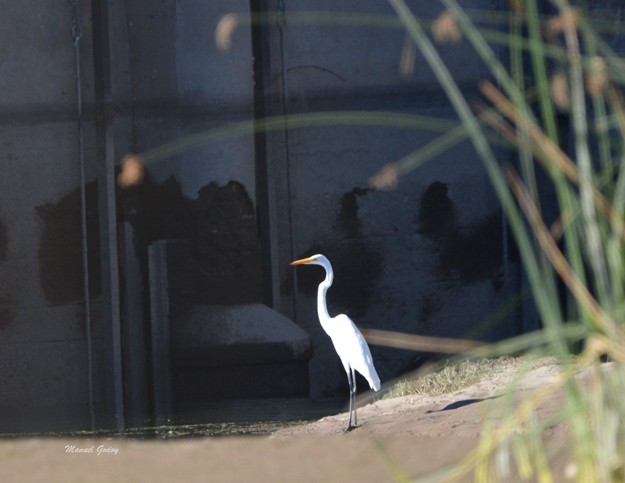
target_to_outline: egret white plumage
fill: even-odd
[[[359,372],[368,382],[371,388],[378,392],[380,388],[380,380],[373,363],[370,350],[363,336],[354,323],[347,315],[343,314],[331,317],[327,311],[326,295],[328,288],[332,285],[334,276],[332,266],[328,259],[324,255],[318,254],[310,257],[301,259],[291,262],[291,265],[320,265],[326,270],[326,277],[318,287],[317,306],[318,316],[322,327],[331,339],[346,372],[350,391],[348,431],[357,426],[357,417],[355,403],[356,389],[356,382],[355,371]],[[352,422],[352,411],[353,413],[353,425]]]

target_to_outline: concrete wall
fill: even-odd
[[[370,192],[366,182],[380,167],[420,147],[439,133],[427,130],[343,126],[280,130],[266,135],[267,206],[257,206],[257,162],[253,135],[217,138],[189,147],[188,136],[229,124],[253,120],[254,82],[251,70],[262,76],[268,115],[329,110],[390,111],[455,118],[419,55],[413,76],[401,76],[396,68],[406,39],[402,30],[305,24],[265,25],[263,66],[253,65],[247,1],[216,5],[199,1],[135,1],[109,5],[110,71],[113,142],[117,161],[128,152],[152,152],[145,186],[120,194],[120,221],[126,221],[121,272],[124,279],[122,327],[146,327],[146,277],[144,260],[147,243],[158,237],[190,236],[187,228],[198,224],[197,212],[222,224],[224,213],[243,220],[266,208],[267,236],[261,241],[269,246],[272,292],[277,309],[293,318],[312,335],[316,352],[311,367],[311,395],[316,397],[344,391],[344,381],[338,361],[315,318],[314,292],[319,273],[300,271],[296,288],[287,262],[310,249],[324,252],[335,262],[337,283],[330,295],[330,309],[350,312],[360,325],[442,335],[461,335],[478,322],[485,306],[496,306],[508,289],[498,272],[501,266],[489,264],[476,278],[461,262],[451,263],[445,257],[486,232],[499,247],[496,204],[481,166],[466,144],[403,178],[396,192]],[[3,15],[0,105],[4,114],[2,126],[3,160],[1,219],[2,348],[1,409],[5,424],[16,415],[65,413],[69,424],[89,424],[89,402],[81,259],[74,51],[71,36],[72,9],[46,8],[21,2]],[[83,33],[81,40],[84,103],[88,112],[85,128],[93,339],[93,377],[96,412],[101,412],[110,348],[102,332],[96,178],[99,174],[94,110],[95,66],[89,4],[82,5]],[[246,302],[260,297],[259,254],[249,236],[257,222],[237,224],[216,246],[244,249],[257,265],[229,281],[223,270],[216,272]],[[124,376],[143,388],[134,394],[127,384],[126,404],[137,410],[149,406],[146,367],[136,354],[149,354],[145,345],[126,353],[125,366],[140,367]],[[287,12],[321,10],[392,15],[385,3],[334,3],[287,2]],[[459,81],[470,85],[484,74],[483,66],[465,59],[464,47],[443,49]],[[214,30],[224,13],[239,12],[243,23],[234,31],[230,50],[219,50],[214,43]],[[384,379],[410,365],[414,355],[374,349],[375,360]],[[422,208],[428,202],[440,211],[449,208],[454,215],[442,234],[430,226]],[[153,149],[175,141],[178,151],[166,156]],[[240,206],[237,212],[209,212],[221,199],[224,207]],[[429,19],[437,14],[436,8],[415,3]],[[515,332],[510,327],[487,337],[496,337]],[[246,280],[258,288],[245,288],[236,280]],[[490,1],[470,4],[491,8]]]
[[[71,33],[72,18],[69,6],[26,1],[4,9],[0,29],[0,163],[4,172],[0,179],[0,223],[2,227],[0,267],[0,429],[5,430],[32,428],[53,416],[59,424],[89,424],[88,372],[83,303],[79,197],[78,135],[76,120],[76,69]],[[101,395],[98,383],[102,378],[100,305],[98,301],[99,279],[97,252],[92,252],[92,306],[95,403],[99,403]],[[94,133],[93,125],[86,125],[86,174],[90,211],[94,212],[93,182],[95,178]],[[84,85],[86,102],[93,98],[92,82]],[[90,58],[83,49],[85,71],[92,70]],[[84,44],[89,50],[90,28],[85,25]]]
[[[296,320],[313,338],[315,356],[310,366],[311,396],[346,394],[345,374],[315,316],[315,290],[323,274],[311,267],[289,268],[288,262],[301,255],[323,251],[335,265],[336,281],[328,296],[331,313],[348,312],[362,326],[432,335],[477,337],[492,340],[518,333],[526,321],[518,310],[494,327],[489,319],[519,289],[520,273],[515,258],[504,259],[502,218],[487,176],[470,143],[461,143],[401,178],[396,191],[371,191],[367,181],[385,165],[419,149],[454,125],[456,117],[422,57],[415,53],[413,70],[408,76],[398,68],[407,40],[402,29],[289,20],[288,14],[310,11],[335,12],[334,19],[355,14],[394,15],[386,2],[272,1],[256,3],[275,13],[280,2],[285,8],[287,23],[267,22],[253,39],[248,23],[249,2],[218,3],[195,0],[109,2],[110,70],[103,73],[112,86],[107,112],[114,131],[109,143],[117,163],[127,152],[150,153],[145,185],[119,194],[119,222],[125,222],[121,245],[122,330],[138,344],[125,352],[126,408],[149,410],[147,368],[148,346],[140,340],[147,327],[146,246],[156,237],[197,239],[217,287],[223,290],[212,303],[256,302],[267,292],[278,311]],[[76,121],[76,81],[71,8],[28,0],[6,7],[0,20],[0,185],[0,430],[90,425],[85,310],[83,305],[78,131]],[[91,2],[80,2],[83,28],[80,46],[83,82],[86,184],[88,215],[93,401],[98,423],[107,406],[111,343],[105,335],[103,287],[100,278],[100,238],[97,182],[102,162],[102,132],[97,130],[95,92],[104,59],[95,57]],[[251,134],[212,136],[197,144],[197,135],[234,123],[249,125],[254,117],[254,101],[269,115],[353,110],[356,124],[296,128],[288,124],[267,134],[259,145]],[[465,43],[439,47],[444,59],[469,98],[476,98],[475,84],[489,74]],[[372,353],[384,381],[419,363],[423,355],[374,347]],[[362,124],[361,111],[437,117],[448,122],[411,128]],[[233,12],[241,16],[229,50],[217,49],[213,33],[224,14]],[[592,3],[592,12],[620,23],[621,7],[607,1]],[[410,1],[417,14],[431,20],[441,12],[437,2]],[[465,0],[463,7],[503,10],[505,1]],[[607,40],[621,52],[624,37],[615,35]],[[166,155],[159,147],[174,142],[175,150]],[[234,264],[243,252],[247,263]]]
[[[181,184],[184,196],[196,198],[199,190],[211,182],[223,185],[234,180],[244,185],[252,200],[255,196],[254,163],[254,136],[210,140],[191,149],[186,149],[188,137],[229,123],[251,121],[253,114],[253,69],[249,26],[236,29],[229,51],[222,51],[215,45],[215,32],[218,22],[226,13],[235,12],[247,18],[249,6],[247,1],[240,1],[218,4],[202,1],[179,1],[170,0],[161,2],[130,1],[128,11],[130,54],[131,58],[134,150],[140,153],[172,141],[180,143],[181,151],[177,155],[161,157],[149,164],[149,172],[157,182],[163,182],[173,173]]]
[[[169,207],[201,203],[199,194],[211,181],[221,187],[232,180],[241,184],[253,204],[259,200],[256,184],[266,182],[267,206],[256,204],[257,213],[266,210],[264,244],[268,246],[271,293],[276,309],[293,318],[313,336],[316,354],[311,364],[311,396],[333,395],[344,388],[344,378],[338,359],[316,320],[314,297],[318,274],[300,269],[296,288],[287,262],[300,254],[321,250],[334,261],[337,271],[336,285],[329,295],[333,311],[346,310],[360,325],[439,335],[464,335],[483,320],[484,306],[495,308],[507,299],[518,278],[513,266],[503,275],[501,215],[482,166],[467,142],[403,178],[398,190],[385,193],[369,191],[367,180],[385,164],[403,157],[443,133],[440,129],[415,129],[372,126],[332,126],[279,130],[267,134],[265,147],[266,179],[258,180],[253,136],[211,139],[185,150],[189,134],[206,133],[225,124],[253,119],[252,44],[247,18],[247,2],[214,7],[202,2],[135,3],[128,7],[134,149],[142,153],[176,140],[181,151],[163,157],[157,153],[147,168],[156,191],[171,185]],[[447,129],[456,118],[421,56],[416,53],[414,73],[401,75],[398,67],[407,38],[400,27],[382,28],[289,20],[289,15],[310,11],[335,12],[335,18],[362,13],[393,19],[391,7],[380,2],[314,3],[299,1],[285,3],[286,25],[268,21],[255,41],[262,43],[263,61],[256,60],[255,73],[262,81],[265,114],[274,115],[329,111],[395,112],[448,119]],[[470,92],[487,71],[464,44],[440,48],[457,81]],[[395,375],[413,365],[416,354],[374,349],[383,378]],[[241,24],[233,32],[230,50],[220,51],[214,43],[214,30],[224,13],[239,13]],[[183,219],[182,211],[148,205],[145,214],[158,213],[155,233],[170,237],[187,231],[176,226],[163,230],[166,218]],[[435,3],[413,2],[416,13],[430,20],[442,11]],[[480,336],[491,339],[517,333],[518,323],[481,332]],[[440,230],[429,225],[433,216],[428,209],[449,216],[448,223]],[[494,9],[492,2],[465,2],[467,7]],[[241,299],[241,283],[227,289]],[[243,278],[256,281],[257,270]],[[221,286],[231,286],[218,272]],[[233,259],[221,256],[234,269]],[[157,49],[158,57],[144,54]],[[278,7],[268,1],[269,12]],[[173,174],[177,184],[167,184]]]
[[[291,214],[292,226],[282,230],[282,253],[297,257],[322,252],[328,256],[335,266],[335,284],[328,294],[330,313],[347,312],[358,325],[419,334],[492,340],[516,334],[520,328],[519,321],[511,318],[493,327],[482,327],[519,286],[518,268],[513,260],[504,262],[502,216],[484,168],[469,142],[463,142],[402,177],[396,190],[380,193],[370,189],[367,181],[387,163],[401,159],[444,133],[458,120],[424,59],[417,52],[413,72],[403,76],[399,67],[406,36],[401,28],[375,28],[346,25],[302,25],[286,21],[283,44],[285,64],[272,63],[272,77],[286,76],[286,111],[300,113],[332,110],[353,112],[357,124],[360,111],[432,117],[432,125],[419,128],[368,126],[332,126],[289,130],[287,160],[292,197]],[[297,268],[297,288],[291,287],[292,269],[282,270],[285,311],[294,300],[296,321],[312,334],[316,354],[311,365],[311,394],[319,396],[344,392],[346,387],[344,371],[316,317],[316,286],[323,277],[321,268]],[[441,47],[442,56],[469,99],[477,98],[477,82],[488,76],[488,71],[465,42]],[[315,3],[303,1],[287,3],[287,13],[311,10],[330,11],[348,21],[359,13],[394,16],[389,6],[381,2]],[[382,379],[392,378],[419,362],[419,354],[373,347],[372,353]],[[436,2],[412,2],[413,11],[424,19],[434,19],[442,11]],[[468,7],[497,10],[493,2],[462,2]],[[450,122],[439,129],[434,119]]]
[[[91,425],[81,242],[80,191],[75,52],[71,33],[73,13],[68,1],[63,7],[22,2],[4,11],[0,31],[0,130],[2,167],[0,217],[0,329],[1,333],[0,430]],[[89,2],[79,2],[82,24],[80,43],[88,221],[93,400],[97,426],[108,423],[100,417],[106,410],[103,392],[109,392],[110,342],[103,333],[100,258],[100,217],[98,213],[98,167],[103,161],[96,136],[95,89],[99,82],[110,83],[107,114],[114,130],[106,152],[118,161],[128,152],[142,152],[171,141],[183,140],[191,135],[229,122],[251,121],[253,73],[249,28],[240,30],[228,52],[218,50],[214,42],[215,25],[226,11],[224,7],[201,2],[134,2],[108,3],[108,20],[91,11]],[[179,198],[198,202],[193,211],[202,210],[214,219],[228,216],[228,210],[212,213],[210,206],[229,206],[234,195],[244,219],[252,213],[255,194],[254,136],[207,143],[169,158],[163,157],[148,165],[148,175],[156,186],[168,179],[176,179]],[[122,325],[126,336],[131,332],[144,357],[148,355],[146,344],[140,342],[142,330],[145,334],[146,267],[141,265],[136,230],[125,224],[121,273],[124,281]],[[125,374],[125,379],[138,384],[140,390],[127,386],[126,404],[136,411],[149,409],[146,365],[131,350],[124,364],[140,368]],[[96,58],[103,50],[94,49],[93,22],[106,22],[106,35],[98,41],[110,49],[110,59]],[[259,241],[249,241],[249,232],[256,233],[253,217],[243,236],[246,249],[254,251]],[[135,205],[122,195],[120,199],[121,221]],[[248,2],[229,2],[227,10],[248,13]],[[163,215],[150,205],[153,219]],[[251,297],[256,301],[261,288],[256,286]],[[108,70],[98,65],[110,61]],[[254,266],[257,273],[260,261],[255,259]],[[105,79],[93,77],[98,71]]]

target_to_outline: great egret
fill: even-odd
[[[305,264],[322,266],[326,272],[326,277],[318,288],[317,307],[319,320],[323,329],[331,339],[335,349],[340,358],[347,375],[350,391],[348,432],[357,426],[357,419],[355,403],[356,383],[355,370],[363,375],[369,383],[370,387],[376,391],[380,390],[380,380],[373,363],[370,350],[362,334],[347,315],[341,314],[331,318],[328,313],[326,299],[327,290],[333,284],[333,270],[330,262],[324,255],[318,254],[310,257],[293,261],[290,265],[300,265]],[[352,410],[353,412],[353,426],[352,423]]]

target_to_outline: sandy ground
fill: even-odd
[[[436,397],[412,396],[373,402],[360,408],[358,412],[359,428],[347,433],[343,431],[347,420],[345,414],[328,417],[306,425],[288,427],[270,436],[203,438],[158,441],[154,440],[32,438],[0,441],[0,481],[46,481],[71,482],[94,481],[149,482],[174,481],[258,482],[306,481],[318,482],[381,482],[414,479],[459,461],[477,446],[484,420],[497,422],[512,410],[513,400],[554,382],[558,371],[557,367],[549,365],[535,369],[527,375],[513,392],[506,388],[509,374],[457,392]],[[557,455],[565,430],[554,426],[545,437],[552,442],[549,446],[562,469],[566,467],[565,457]],[[544,418],[561,404],[561,393],[555,390],[541,404],[539,414]],[[462,481],[472,481],[472,476],[468,474]]]

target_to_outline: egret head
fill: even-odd
[[[326,278],[322,285],[325,284],[328,286],[332,284],[333,278],[333,271],[332,266],[328,259],[323,255],[318,254],[305,258],[301,259],[291,262],[290,265],[318,265],[323,267],[326,273]]]
[[[312,265],[318,265],[322,266],[326,268],[331,266],[329,260],[325,256],[320,254],[316,254],[316,255],[291,262],[290,265],[301,265],[305,264]]]

